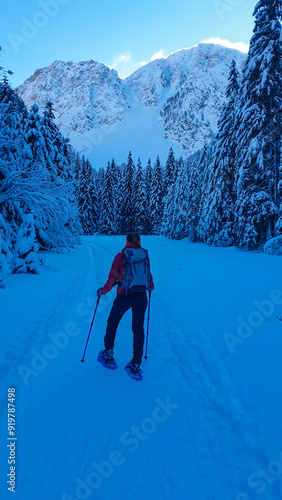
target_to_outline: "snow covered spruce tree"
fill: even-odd
[[[235,217],[235,227],[237,244],[248,249],[253,249],[262,245],[275,234],[281,196],[277,187],[281,176],[280,166],[281,160],[281,143],[282,65],[281,30],[282,0],[259,0],[254,9],[255,25],[250,44],[249,52],[243,72],[243,76],[237,122],[236,148],[236,159],[238,171],[237,198]]]
[[[4,289],[6,285],[5,280],[6,272],[8,271],[9,267],[9,263],[11,258],[11,254],[7,243],[9,240],[8,235],[8,231],[7,226],[1,214],[0,215],[0,288]],[[1,183],[1,178],[0,181]]]
[[[151,161],[149,158],[145,171],[145,182],[146,196],[145,223],[145,230],[146,234],[150,234],[152,233],[152,229],[151,208],[151,197],[152,175],[152,168]]]
[[[200,241],[205,241],[205,232],[203,233],[200,226],[203,198],[203,191],[207,181],[209,169],[211,162],[211,148],[205,144],[201,153],[197,153],[191,157],[188,163],[188,169],[187,202],[187,212],[186,216],[187,230],[187,235],[193,242]]]
[[[75,171],[75,180],[76,186],[75,193],[78,206],[79,216],[80,223],[84,234],[89,235],[94,234],[98,229],[98,200],[97,189],[93,171],[89,161],[84,158],[81,159],[77,156]]]
[[[135,196],[134,190],[135,182],[135,167],[133,161],[131,151],[129,154],[126,166],[124,170],[122,186],[122,194],[121,217],[121,221],[120,228],[122,235],[130,231],[134,231],[134,218]]]
[[[39,267],[42,263],[42,261],[38,254],[38,244],[36,243],[36,239],[35,224],[33,216],[31,214],[23,215],[23,221],[17,234],[17,238],[15,248],[13,253],[13,257],[11,260],[10,267],[13,273],[27,273],[38,274],[39,270]]]
[[[124,188],[125,170],[125,166],[123,163],[120,167],[116,165],[116,177],[115,198],[116,196],[115,202],[116,224],[115,222],[116,228],[116,234],[122,234],[122,228],[124,227],[124,223],[123,212],[124,207],[123,192]]]
[[[111,162],[111,167],[113,186],[113,199],[114,203],[113,210],[115,223],[114,224],[114,234],[118,234],[119,232],[119,227],[118,223],[119,221],[118,217],[118,213],[121,202],[121,192],[120,194],[121,186],[121,173],[120,169],[116,164],[114,158],[113,158]]]
[[[214,140],[211,145],[212,151],[212,159],[206,184],[203,191],[201,218],[199,224],[199,229],[202,233],[202,238],[206,240],[208,244],[220,246],[229,246],[234,244],[234,222],[235,198],[236,194],[235,185],[235,121],[237,108],[239,87],[239,75],[237,70],[235,61],[233,60],[231,66],[228,85],[226,93],[226,102],[223,106],[218,124],[218,132]]]
[[[35,223],[38,241],[43,248],[60,248],[68,246],[72,242],[72,238],[68,239],[68,231],[66,225],[68,218],[69,203],[67,199],[63,197],[64,193],[60,191],[61,186],[56,185],[54,166],[47,165],[53,161],[49,156],[45,139],[44,134],[42,118],[39,113],[38,107],[35,103],[28,114],[25,125],[24,136],[26,144],[25,150],[24,167],[27,174],[30,180],[36,179],[32,191],[28,193],[27,198],[23,206],[24,213],[31,212],[35,214]]]
[[[97,173],[93,169],[88,159],[86,161],[86,167],[89,177],[89,182],[88,189],[90,201],[91,204],[89,208],[89,215],[90,219],[91,227],[89,227],[89,234],[93,234],[99,231],[99,219],[98,196],[98,188]]]
[[[140,233],[146,234],[146,188],[144,174],[140,159],[139,157],[137,164],[137,168],[135,180],[134,191],[135,195],[134,218],[134,226],[136,231]]]
[[[108,162],[104,178],[104,181],[102,189],[100,223],[100,233],[105,234],[111,235],[116,233],[116,212],[115,208],[116,200],[116,179],[115,164],[113,161],[112,163]]]
[[[64,166],[64,159],[62,155],[63,139],[54,121],[55,116],[54,115],[52,102],[48,101],[46,104],[43,116],[41,128],[42,132],[45,142],[47,155],[46,156],[46,164],[51,174],[51,178],[53,182],[56,181],[57,177],[65,177]]]
[[[171,232],[174,239],[182,239],[188,236],[188,231],[187,219],[188,209],[188,171],[186,165],[185,166],[183,160],[181,157],[179,160],[178,173],[175,189],[174,202],[174,208],[172,218]]]
[[[150,212],[152,224],[152,230],[153,234],[160,234],[162,222],[163,212],[163,174],[160,162],[159,156],[158,155],[153,169],[152,175],[151,196],[151,208]]]
[[[78,208],[75,195],[75,171],[76,155],[74,150],[69,143],[69,139],[64,138],[54,121],[53,104],[49,100],[45,107],[42,123],[42,134],[45,141],[46,149],[48,153],[46,164],[51,174],[52,188],[57,204],[59,201],[62,206],[61,214],[62,214],[61,224],[63,229],[63,235],[65,242],[65,246],[73,246],[77,240],[77,236],[80,231],[80,227],[78,221]]]
[[[105,169],[102,167],[100,167],[97,173],[96,179],[96,183],[98,200],[98,231],[100,231],[100,217],[102,201],[102,190],[104,182],[105,173]]]
[[[52,122],[52,116],[46,116],[42,119],[38,112],[38,108],[35,104],[28,114],[22,102],[8,84],[8,80],[4,79],[0,86],[0,166],[2,181],[0,191],[0,212],[11,229],[11,248],[16,242],[16,234],[23,222],[23,215],[33,213],[37,241],[40,247],[49,248],[59,248],[73,246],[77,240],[78,227],[77,220],[77,210],[74,198],[73,171],[70,148]]]
[[[14,92],[9,85],[6,75],[5,74],[0,86],[0,212],[5,220],[8,227],[8,232],[11,238],[7,245],[11,248],[12,242],[15,241],[15,235],[22,220],[22,212],[21,203],[29,194],[24,192],[22,187],[24,168],[23,169],[25,144],[23,130],[23,122],[25,118],[25,109],[22,101]]]
[[[175,226],[174,225],[175,221],[176,203],[176,187],[179,169],[182,165],[182,160],[178,161],[175,160],[173,151],[174,150],[170,149],[167,161],[165,168],[164,179],[164,192],[165,194],[163,200],[163,216],[161,234],[174,239],[175,230]]]
[[[175,182],[176,178],[175,171],[176,173],[176,162],[174,153],[172,148],[170,148],[168,155],[167,161],[164,169],[163,190],[163,197],[165,198],[168,194],[170,186]]]

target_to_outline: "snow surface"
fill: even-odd
[[[278,257],[231,248],[212,248],[186,240],[175,241],[155,236],[142,237],[143,247],[148,248],[156,288],[152,295],[148,358],[143,364],[144,381],[137,382],[129,378],[123,368],[132,356],[132,339],[130,313],[124,316],[117,332],[115,355],[119,368],[114,371],[103,368],[97,361],[97,353],[102,348],[106,322],[115,294],[114,290],[100,301],[84,364],[80,363],[96,301],[96,291],[106,280],[114,255],[124,246],[125,238],[121,236],[83,237],[81,246],[67,255],[45,254],[45,267],[40,275],[9,275],[6,290],[0,290],[1,338],[1,404],[0,499],[11,498],[12,493],[7,491],[6,475],[9,471],[7,440],[7,388],[16,387],[16,497],[22,500],[116,499],[121,500],[219,500],[280,499],[282,491],[281,394],[282,323],[276,317],[282,313],[282,290]],[[231,347],[226,344],[227,333],[240,341]]]

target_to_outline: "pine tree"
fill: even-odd
[[[134,191],[135,179],[134,175],[135,171],[134,163],[133,162],[131,152],[129,152],[128,160],[124,172],[122,195],[123,199],[123,208],[121,214],[122,218],[121,229],[122,233],[127,233],[135,230],[134,225],[134,211],[135,205],[134,201],[135,195]]]
[[[119,208],[118,203],[119,198],[120,180],[120,171],[117,165],[116,164],[114,159],[112,159],[111,166],[112,185],[113,187],[113,219],[114,223],[113,226],[114,234],[119,234],[118,213]]]
[[[211,146],[210,148],[205,144],[199,159],[196,153],[194,160],[192,157],[188,167],[187,202],[187,236],[194,242],[199,240],[202,241],[206,241],[206,237],[205,224],[203,229],[201,222],[203,220],[202,215],[203,195],[204,187],[207,182],[210,163],[211,165]]]
[[[176,185],[178,174],[178,167],[174,155],[172,147],[169,152],[168,158],[166,164],[164,176],[164,185],[163,212],[163,216],[161,234],[162,234],[168,237],[174,237],[175,228],[174,227],[174,217],[175,207]]]
[[[121,166],[116,167],[116,187],[115,192],[116,200],[115,198],[116,216],[116,234],[122,234],[123,232],[124,220],[123,216],[124,202],[123,198],[124,186],[124,170],[125,166],[121,164]]]
[[[50,101],[45,105],[44,115],[42,121],[41,130],[45,143],[47,153],[46,162],[47,168],[50,172],[51,180],[56,186],[54,192],[55,197],[59,200],[63,200],[64,226],[65,235],[68,240],[70,245],[75,241],[80,228],[77,223],[78,219],[78,207],[76,202],[75,189],[75,179],[76,155],[69,143],[69,139],[65,138],[59,130],[54,121],[53,105]]]
[[[151,200],[152,178],[152,172],[151,160],[149,159],[146,167],[145,174],[145,180],[146,198],[145,219],[145,233],[147,234],[151,234],[152,232],[152,228],[151,207]]]
[[[174,153],[172,148],[170,148],[167,160],[164,171],[163,190],[163,194],[164,198],[168,195],[169,189],[172,183],[176,182],[176,174],[175,176],[176,170],[176,162]]]
[[[0,213],[7,229],[5,234],[8,250],[14,254],[14,259],[11,263],[13,270],[16,271],[15,259],[20,259],[20,240],[29,241],[23,234],[24,230],[35,236],[33,254],[38,246],[57,249],[73,246],[77,241],[78,228],[77,217],[77,209],[74,198],[74,162],[75,156],[67,141],[63,139],[56,127],[52,127],[51,113],[43,119],[38,112],[38,108],[35,104],[28,114],[23,102],[10,87],[6,72],[0,84]],[[30,254],[27,261],[24,257],[24,263],[19,266],[20,272],[37,272],[36,262],[32,262]],[[56,150],[56,141],[60,140],[60,151],[57,147],[57,154],[53,155]],[[32,227],[27,227],[31,222],[32,217]],[[49,126],[45,118],[49,119]],[[56,131],[56,138],[52,132]],[[2,261],[3,257],[3,244],[2,246]]]
[[[36,242],[36,237],[34,219],[31,214],[23,215],[23,221],[18,232],[17,237],[14,253],[10,266],[13,273],[27,273],[38,274],[39,270],[39,266],[42,264],[42,260],[40,258],[38,254],[38,245]]]
[[[9,263],[11,258],[11,254],[7,243],[8,239],[8,231],[7,226],[4,219],[0,213],[0,288],[4,289],[6,285],[5,281],[6,273],[9,267]]]
[[[113,170],[110,162],[108,162],[105,174],[103,187],[102,192],[101,216],[100,223],[100,233],[110,235],[115,234],[116,226],[115,208],[114,210],[115,203],[114,197],[115,191],[115,187],[114,183]]]
[[[188,231],[187,221],[188,207],[188,174],[187,167],[185,166],[183,161],[180,161],[180,165],[178,169],[178,175],[176,183],[175,191],[174,202],[175,209],[173,214],[172,225],[173,239],[182,239],[188,236]]]
[[[135,181],[134,191],[135,195],[134,220],[134,226],[135,230],[139,233],[146,233],[146,188],[144,174],[140,159],[139,157],[137,164],[137,171]]]
[[[10,250],[12,246],[11,235],[11,228],[13,227],[15,211],[14,204],[11,199],[11,178],[15,178],[17,170],[18,164],[17,164],[23,144],[23,140],[19,142],[18,137],[21,133],[19,115],[23,103],[15,94],[8,83],[7,72],[0,66],[0,75],[2,76],[0,84],[0,288],[5,288],[6,284],[5,280],[6,274],[9,268],[9,263],[12,256]],[[17,214],[20,209],[17,207]]]
[[[92,197],[93,175],[91,166],[88,160],[83,156],[81,160],[77,155],[75,171],[75,191],[76,201],[78,206],[79,218],[83,234],[90,235],[94,233],[96,228],[94,221],[93,223],[92,206]]]
[[[0,211],[11,230],[11,238],[15,239],[15,234],[21,222],[21,213],[20,200],[29,196],[30,188],[24,192],[22,186],[22,180],[24,159],[25,145],[23,129],[23,123],[26,113],[23,109],[23,103],[11,88],[5,75],[0,85],[0,184]]]
[[[39,109],[37,104],[33,104],[29,113],[28,114],[24,134],[25,132],[25,139],[28,146],[26,157],[26,161],[28,162],[28,166],[34,170],[38,169],[47,170],[46,165],[46,159],[48,154],[42,131],[43,127],[42,122],[42,118],[39,113]]]
[[[53,106],[51,102],[47,102],[43,115],[41,127],[42,134],[45,141],[46,150],[47,154],[45,159],[46,159],[47,168],[51,171],[51,177],[52,181],[56,181],[57,177],[60,173],[59,162],[57,157],[58,153],[58,148],[62,149],[61,138],[58,129],[54,122],[55,117],[53,111]]]
[[[238,80],[239,76],[234,59],[231,65],[228,85],[226,95],[226,102],[223,106],[218,125],[218,131],[215,140],[212,144],[212,160],[209,174],[206,185],[204,186],[200,226],[208,244],[223,246],[229,246],[234,244],[234,231],[235,189],[235,123],[238,99],[239,85]]]
[[[160,234],[161,230],[162,221],[163,213],[163,176],[159,156],[157,156],[156,162],[154,166],[152,178],[151,199],[151,216],[152,222],[153,234]]]
[[[84,234],[91,235],[98,231],[98,198],[96,180],[95,178],[96,176],[88,159],[83,159],[82,164],[82,178],[83,176],[82,186],[81,186],[85,193],[82,193],[80,205],[80,213],[81,223],[83,228]]]
[[[282,0],[259,0],[254,10],[255,22],[254,33],[251,39],[249,52],[244,69],[240,98],[240,108],[237,120],[238,133],[236,139],[237,145],[236,154],[238,170],[237,199],[235,217],[237,243],[242,246],[251,249],[261,245],[275,234],[275,222],[277,221],[280,196],[277,186],[281,176],[280,168],[281,142],[281,115],[282,93],[281,83],[282,75],[281,19],[282,15]]]
[[[24,208],[24,213],[32,212],[36,214],[35,220],[36,232],[38,241],[42,247],[58,249],[73,246],[77,243],[77,237],[79,229],[77,222],[78,213],[74,193],[74,165],[68,165],[67,160],[61,151],[58,160],[60,165],[56,175],[54,167],[49,168],[51,160],[47,147],[47,143],[44,135],[45,131],[42,117],[38,114],[38,106],[34,103],[27,117],[24,133],[26,143],[24,163],[25,171],[29,178],[34,180],[35,197],[30,194]],[[66,141],[62,141],[62,150],[66,145]]]
[[[52,195],[52,190],[51,186],[52,180],[51,172],[47,165],[48,152],[46,148],[46,144],[42,132],[42,117],[40,116],[38,107],[35,103],[29,112],[25,121],[24,134],[25,145],[23,162],[24,170],[24,175],[30,180],[35,179],[35,184],[32,190],[36,188],[37,192],[35,196],[28,189],[28,195],[21,203],[23,214],[31,213],[36,214],[35,219],[37,239],[41,247],[46,248],[51,248],[56,245],[53,235],[54,230],[55,214],[59,207]],[[40,198],[40,204],[37,203]]]
[[[102,193],[104,181],[105,173],[105,169],[102,167],[100,167],[97,173],[96,182],[97,189],[98,207],[98,232],[100,232],[101,220],[101,215],[102,197]]]
[[[87,160],[88,164],[88,168],[91,169],[91,173],[89,187],[89,195],[91,206],[90,205],[91,221],[91,234],[95,234],[95,233],[99,232],[100,227],[99,226],[99,213],[98,190],[98,176],[96,172],[94,172],[92,167],[90,164],[89,160]]]

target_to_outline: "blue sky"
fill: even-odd
[[[177,50],[195,45],[206,39],[220,38],[234,43],[239,42],[248,44],[252,33],[254,22],[252,15],[256,0],[143,0],[137,3],[130,0],[108,0],[102,3],[94,0],[14,0],[3,4],[1,11],[1,26],[0,45],[3,49],[1,65],[15,73],[10,82],[15,86],[21,83],[37,69],[49,65],[53,60],[78,61],[93,59],[116,69],[123,79],[143,64],[157,57],[166,56]]]

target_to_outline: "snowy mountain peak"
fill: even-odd
[[[189,49],[183,49],[171,54],[166,58],[158,59],[149,63],[136,71],[126,79],[127,84],[136,95],[136,97],[142,100],[146,106],[158,103],[165,89],[170,88],[170,94],[176,93],[181,88],[187,86],[187,80],[191,86],[197,86],[201,85],[201,89],[208,88],[211,82],[216,81],[222,86],[225,92],[226,79],[228,75],[230,66],[233,58],[236,60],[240,69],[245,59],[245,55],[235,50],[227,49],[223,46],[203,43]],[[201,80],[205,77],[205,83]]]
[[[76,63],[72,62],[54,61],[50,66],[38,70],[16,90],[28,107],[36,101],[41,111],[48,100],[53,102],[56,121],[63,133],[69,137],[76,148],[88,156],[96,167],[103,165],[113,157],[119,162],[124,161],[130,149],[145,162],[149,157],[154,158],[158,153],[163,162],[171,146],[177,155],[188,155],[198,150],[216,131],[220,111],[224,98],[231,63],[234,58],[240,72],[246,57],[244,53],[218,45],[203,43],[189,49],[183,49],[171,54],[166,58],[155,60],[140,68],[123,81],[117,72],[103,64],[92,60]]]
[[[16,90],[29,107],[35,101],[41,110],[49,100],[53,102],[57,123],[64,134],[80,136],[97,124],[101,124],[110,126],[124,119],[128,107],[120,79],[117,72],[98,62],[91,60],[77,63],[71,62],[55,61],[49,66],[38,70]]]

